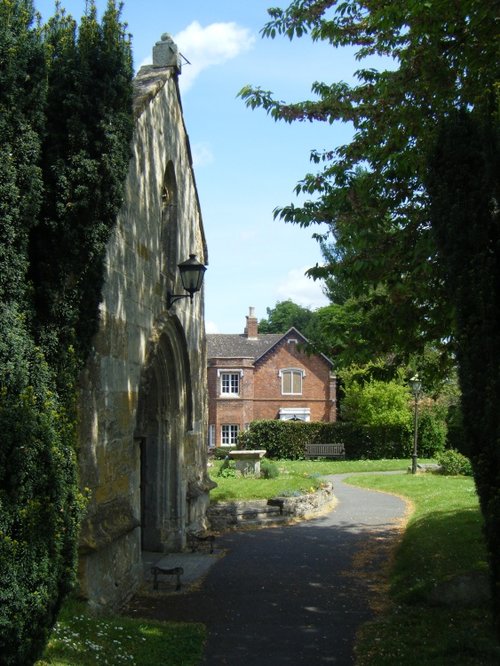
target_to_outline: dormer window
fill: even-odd
[[[305,373],[302,369],[292,368],[288,368],[279,370],[279,376],[281,379],[281,391],[282,395],[302,395],[302,381]]]

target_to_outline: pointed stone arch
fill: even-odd
[[[187,519],[187,482],[184,472],[184,452],[187,434],[192,429],[193,411],[191,377],[189,360],[184,332],[176,317],[169,317],[162,324],[156,336],[151,342],[146,364],[142,373],[139,395],[136,429],[136,438],[140,440],[141,545],[143,550],[158,552],[178,551],[185,545],[185,534]]]

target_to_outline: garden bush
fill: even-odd
[[[260,477],[266,479],[273,479],[279,477],[279,469],[277,465],[273,462],[265,458],[263,458],[261,462],[260,468],[261,472]]]
[[[306,428],[308,424],[303,422],[272,420],[263,420],[250,423],[250,429],[239,435],[239,445],[244,449],[265,449],[268,458],[281,459],[301,459],[304,455],[305,443],[310,437],[309,432]]]
[[[419,415],[418,432],[418,452],[422,457],[433,458],[445,449],[446,443],[447,429],[445,415],[441,413],[441,410],[436,407],[431,407],[422,410]]]
[[[371,426],[408,425],[411,421],[411,411],[409,401],[409,388],[395,381],[384,381],[372,379],[362,383],[352,380],[346,381],[342,403],[342,416],[347,420],[359,424]]]
[[[222,447],[216,447],[213,451],[214,456],[216,460],[226,459],[229,455],[229,453],[237,448],[238,447],[228,447],[224,446],[224,447],[220,446]]]
[[[470,445],[466,442],[461,405],[457,404],[449,407],[446,418],[447,428],[446,448],[454,449],[466,456],[470,456]]]
[[[456,475],[473,476],[472,468],[470,460],[465,456],[459,452],[453,449],[446,450],[436,457],[441,467],[441,473],[445,475]]]
[[[216,476],[224,478],[236,477],[236,471],[234,462],[230,460],[228,456],[226,456],[223,461]]]
[[[347,459],[354,459],[404,458],[410,456],[412,443],[412,430],[409,424],[397,424],[386,426],[379,425],[363,426],[345,422],[324,423],[320,422],[303,422],[271,420],[253,421],[249,429],[240,435],[239,442],[240,448],[253,449],[264,449],[268,458],[296,460],[304,458],[306,443],[344,443]]]

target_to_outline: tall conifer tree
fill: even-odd
[[[132,130],[130,43],[114,1],[110,0],[101,24],[97,20],[94,1],[79,26],[57,6],[56,14],[44,29],[36,23],[32,0],[0,0],[0,431],[2,435],[0,455],[0,662],[7,665],[28,666],[40,656],[61,604],[74,583],[82,499],[78,490],[75,448],[75,419],[76,381],[97,324],[97,309],[101,290],[105,248],[120,205]]]

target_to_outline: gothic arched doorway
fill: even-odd
[[[136,430],[136,436],[140,443],[141,546],[143,550],[158,552],[170,552],[182,549],[185,541],[186,513],[186,480],[183,473],[184,443],[187,430],[191,429],[192,409],[189,363],[183,330],[177,320],[173,318],[168,320],[156,340],[152,343],[147,362],[142,374]]]

